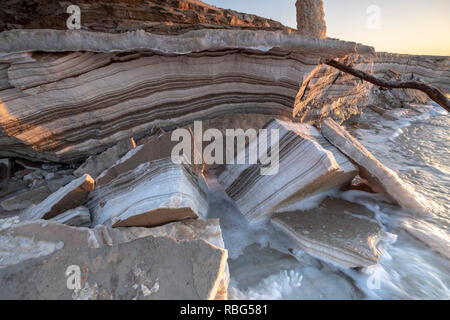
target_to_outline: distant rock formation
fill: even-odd
[[[15,29],[52,29],[67,30],[66,21],[70,15],[65,11],[70,4],[80,6],[82,30],[87,30],[100,32],[117,33],[139,30],[143,30],[154,33],[167,34],[178,34],[200,29],[211,28],[275,30],[294,31],[279,22],[250,14],[242,13],[227,9],[221,9],[198,0],[116,0],[100,1],[78,0],[65,1],[51,0],[3,0],[0,9],[0,31]]]
[[[297,12],[297,28],[299,33],[303,35],[319,38],[326,38],[326,26],[324,10],[323,5],[323,0],[297,0],[296,4]]]

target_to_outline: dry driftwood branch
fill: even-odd
[[[448,98],[438,89],[421,82],[413,81],[389,81],[383,80],[359,70],[354,69],[351,67],[339,62],[335,60],[329,60],[324,63],[346,73],[348,73],[363,80],[367,81],[375,85],[385,88],[393,88],[414,89],[419,90],[425,93],[434,101],[450,112],[450,102]]]

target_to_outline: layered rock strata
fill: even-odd
[[[372,48],[335,40],[314,39],[274,32],[211,30],[197,31],[180,36],[164,36],[139,32],[127,34],[108,34],[85,32],[67,32],[55,30],[17,30],[0,34],[0,52],[33,51],[32,55],[10,55],[5,61],[7,81],[13,87],[0,91],[0,155],[59,162],[70,162],[83,160],[112,146],[119,141],[133,137],[139,139],[151,133],[157,128],[168,130],[187,125],[196,120],[205,120],[226,114],[255,113],[286,117],[291,117],[295,97],[302,82],[321,59],[340,57],[357,52],[372,53]],[[42,53],[41,51],[59,51],[62,53]]]
[[[91,211],[94,225],[101,224],[117,227],[134,226],[156,226],[183,219],[206,217],[206,204],[205,195],[199,186],[197,174],[188,166],[175,164],[168,158],[144,163],[133,170],[127,171],[105,184],[98,187],[90,194],[87,206]]]
[[[375,245],[381,233],[381,227],[375,219],[373,213],[362,206],[343,200],[328,198],[317,208],[306,211],[294,211],[276,214],[271,221],[294,239],[300,247],[312,255],[345,268],[365,267],[376,264],[381,255]]]
[[[89,174],[92,178],[96,179],[103,172],[111,167],[120,160],[123,156],[136,147],[136,144],[133,138],[130,138],[120,142],[114,146],[101,153],[97,155],[91,156],[79,167],[74,171],[74,175],[79,177],[85,174]]]
[[[275,120],[266,127],[270,135],[271,130],[279,130],[279,140],[271,138],[266,146],[268,150],[258,150],[259,138],[251,140],[245,151],[245,156],[237,154],[235,164],[240,156],[246,159],[245,164],[227,165],[225,170],[219,175],[218,180],[231,198],[235,201],[238,208],[247,219],[251,221],[263,218],[277,211],[290,206],[312,195],[335,187],[350,182],[357,173],[357,169],[336,149],[324,140],[312,125]],[[278,171],[265,175],[260,170],[264,167],[262,159],[264,155],[271,154],[267,151],[279,153]],[[258,153],[258,163],[254,164],[250,163],[249,155],[253,153]],[[327,147],[324,147],[319,143],[323,143]]]
[[[328,140],[355,163],[359,168],[360,176],[368,181],[375,190],[382,192],[392,199],[408,212],[415,214],[427,215],[431,213],[426,199],[416,192],[412,186],[404,181],[393,171],[386,167],[379,161],[360,143],[343,128],[331,119],[327,119],[322,122],[321,132],[324,136]]]
[[[223,243],[217,220],[208,220],[199,225],[195,222],[178,223],[167,227],[151,229],[111,229],[103,226],[93,229],[68,227],[51,221],[33,221],[0,228],[0,252],[8,252],[11,248],[15,248],[15,256],[7,255],[1,258],[0,288],[0,297],[6,298],[35,299],[187,299],[206,299],[223,298],[227,285],[227,252],[219,246]],[[80,286],[68,289],[67,278],[75,271],[66,269],[70,266],[78,266],[80,271]],[[217,246],[206,241],[214,241]]]

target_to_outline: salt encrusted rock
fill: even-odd
[[[426,199],[415,191],[411,185],[401,180],[395,172],[386,167],[379,161],[360,143],[343,128],[331,119],[327,119],[322,122],[321,131],[325,138],[327,139],[342,152],[350,158],[360,169],[360,176],[368,181],[374,187],[379,191],[383,191],[393,200],[397,203],[405,210],[414,214],[419,214],[426,215],[431,213]]]
[[[74,209],[69,210],[54,217],[49,220],[51,220],[59,223],[64,224],[71,226],[82,227],[86,227],[90,226],[91,222],[91,217],[89,209],[83,206],[81,206]]]
[[[16,194],[12,196],[7,198],[0,203],[1,207],[6,211],[19,210],[25,209],[33,205],[37,205],[44,200],[53,193],[50,188],[46,185],[34,189],[28,190],[24,192]]]
[[[408,233],[412,236],[421,241],[432,249],[440,254],[445,258],[450,259],[450,239],[448,235],[441,229],[427,222],[410,219],[401,222],[401,227]]]
[[[201,239],[210,244],[212,256],[201,256],[191,255],[192,262],[199,263],[204,263],[208,266],[214,265],[214,261],[220,263],[215,280],[210,284],[208,297],[217,299],[226,297],[229,276],[227,272],[227,252],[223,248],[223,242],[218,219],[212,220],[193,220],[169,224],[162,227],[148,229],[142,228],[117,228],[113,229],[103,226],[98,226],[94,229],[69,227],[52,221],[27,221],[17,224],[19,221],[6,221],[0,224],[0,274],[8,267],[14,270],[14,266],[32,263],[32,259],[46,257],[57,252],[71,251],[75,249],[112,247],[117,248],[120,244],[127,243],[133,244],[128,250],[152,251],[156,255],[163,257],[168,256],[166,252],[171,252],[171,257],[178,251],[155,252],[155,246],[141,246],[135,241],[143,238],[160,239],[169,238],[187,243]],[[178,286],[176,282],[182,274],[194,272],[195,281],[190,281],[189,286],[196,287],[202,282],[201,277],[208,274],[196,274],[202,269],[195,266],[189,268],[190,260],[179,262],[181,265],[188,264],[187,269],[179,273],[174,266],[155,263],[145,257],[146,266],[139,269],[154,275],[159,273],[162,269],[167,268],[176,272],[173,279],[167,279],[165,286],[166,290],[169,285]],[[30,290],[14,290],[10,292],[1,291],[0,296],[11,299],[15,295],[24,294]],[[123,297],[117,296],[112,292],[108,299],[132,299],[142,287],[133,288],[133,283],[127,285],[129,290],[135,289],[133,297]],[[86,284],[93,285],[91,276],[87,274],[88,278],[83,278],[82,288],[86,288]],[[21,283],[25,288],[34,286],[28,278]],[[49,299],[50,292],[45,290],[40,298]],[[73,265],[77,261],[62,266],[62,276],[69,265]],[[73,298],[81,298],[82,290],[74,293]],[[148,287],[142,289],[140,297],[152,287],[144,283]],[[175,294],[178,298],[186,299],[190,298],[199,299],[194,296],[179,296]],[[217,260],[213,258],[217,249],[221,253]],[[5,253],[12,250],[16,251],[14,257]],[[69,291],[69,296],[63,296],[59,298],[70,299],[73,292]],[[68,288],[64,285],[56,292],[62,294],[60,290]],[[77,260],[78,253],[74,253],[72,259]],[[155,293],[155,298],[162,299]],[[97,285],[108,285],[102,282]],[[92,257],[98,257],[100,252]],[[139,281],[139,275],[135,275]],[[109,271],[105,270],[106,276]]]
[[[155,226],[188,218],[206,217],[206,204],[205,195],[199,186],[197,174],[188,166],[174,164],[170,158],[145,163],[130,171],[125,172],[108,183],[98,187],[91,193],[87,205],[91,211],[94,225],[101,224],[117,227],[132,226]]]
[[[22,218],[26,220],[49,219],[54,217],[68,210],[76,208],[85,203],[88,197],[89,192],[94,189],[94,180],[88,175],[86,174],[81,177],[74,180],[54,193],[49,196],[43,201],[37,205],[29,208],[25,210]]]
[[[260,170],[262,166],[259,158],[258,164],[249,164],[249,153],[257,150],[259,139],[253,139],[245,150],[246,164],[242,165],[229,164],[223,172],[219,175],[218,180],[246,218],[251,221],[263,218],[277,211],[293,206],[298,202],[312,195],[350,182],[357,173],[356,168],[337,150],[323,139],[318,131],[310,125],[278,120],[274,120],[266,126],[269,138],[271,130],[279,130],[279,141],[272,139],[266,144],[269,150],[274,144],[279,142],[279,171],[272,175],[262,175]],[[265,153],[264,149],[257,154]]]
[[[300,34],[313,37],[320,38],[326,38],[326,27],[324,10],[323,5],[323,0],[297,0],[296,4],[297,14],[297,29]]]
[[[134,139],[130,138],[131,139],[126,139],[120,142],[116,145],[108,149],[101,154],[89,157],[78,169],[74,171],[74,175],[78,177],[84,174],[89,174],[92,178],[96,179],[102,172],[109,168],[113,165],[122,157],[128,152],[136,147]]]
[[[270,222],[279,227],[294,239],[295,239],[299,246],[312,255],[324,260],[346,268],[365,267],[376,264],[381,255],[375,245],[381,233],[381,227],[375,219],[374,214],[363,206],[342,200],[328,198],[317,208],[306,211],[294,211],[276,214]]]

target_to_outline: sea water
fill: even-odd
[[[436,240],[448,245],[450,234],[450,134],[450,116],[445,110],[432,103],[416,106],[412,109],[398,109],[391,112],[398,120],[389,120],[370,110],[366,110],[354,125],[348,125],[347,129],[386,166],[398,172],[400,177],[414,185],[417,191],[431,201],[433,216],[422,219],[386,203],[381,196],[355,191],[341,192],[335,189],[301,203],[307,209],[316,206],[327,196],[337,197],[362,204],[373,211],[383,230],[383,234],[376,247],[384,254],[376,265],[358,270],[348,270],[314,258],[296,246],[294,241],[265,220],[256,224],[248,223],[225,193],[212,175],[207,177],[210,188],[208,196],[210,218],[220,218],[225,245],[229,252],[229,262],[231,278],[229,293],[231,299],[450,299],[450,261],[417,239],[407,233],[401,228],[402,222],[414,220],[417,226],[436,236]]]

